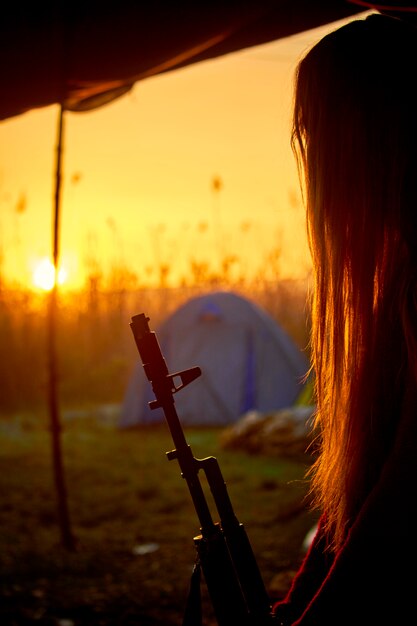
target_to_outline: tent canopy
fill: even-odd
[[[35,108],[59,103],[69,110],[91,110],[125,93],[138,81],[154,75],[252,46],[265,43],[359,13],[367,7],[345,0],[228,0],[201,0],[197,2],[162,0],[151,2],[135,0],[46,0],[40,3],[23,0],[19,2],[9,2],[3,7],[0,28],[0,83],[3,91],[0,100],[0,119],[5,119]]]

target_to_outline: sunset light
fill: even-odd
[[[174,287],[201,281],[203,275],[221,275],[227,265],[229,276],[239,279],[276,278],[269,259],[279,251],[279,277],[304,280],[309,274],[311,263],[305,229],[305,218],[296,165],[290,146],[293,78],[297,61],[306,49],[331,27],[327,26],[158,76],[138,83],[129,94],[104,107],[81,114],[70,111],[66,113],[59,246],[68,276],[60,271],[59,284],[65,283],[66,291],[77,290],[100,280],[102,286],[121,277],[136,276],[138,285]],[[51,105],[8,119],[0,124],[0,200],[2,207],[0,249],[1,277],[10,283],[51,290],[55,273],[50,262],[43,261],[34,268],[32,259],[44,259],[51,255],[50,233],[52,227],[57,105]]]
[[[55,280],[55,269],[52,263],[47,257],[38,262],[33,272],[33,276],[32,278],[34,286],[44,291],[49,291],[53,288]],[[58,284],[61,285],[66,282],[68,275],[67,271],[64,268],[60,268],[58,272]]]
[[[335,140],[368,147],[373,167],[346,183],[340,163],[350,165],[353,148],[323,170],[321,182],[346,209],[343,193],[352,182],[361,209],[374,208],[368,194],[383,191],[370,174],[386,163],[371,147],[384,147],[384,133],[373,144],[355,116],[372,109],[376,122],[370,128],[371,140],[378,127],[377,113],[398,113],[401,94],[411,95],[410,120],[414,101],[412,74],[416,42],[390,38],[389,17],[382,14],[369,51],[361,33],[379,20],[348,26],[345,50],[334,30],[371,13],[359,0],[304,2],[69,2],[55,3],[6,2],[2,15],[3,96],[0,100],[0,550],[0,624],[74,626],[84,624],[205,624],[278,626],[287,615],[285,598],[314,535],[316,548],[324,542],[311,505],[309,468],[318,463],[314,419],[322,385],[329,384],[336,414],[323,420],[345,431],[352,425],[358,430],[356,465],[349,466],[352,442],[344,435],[336,462],[324,455],[320,469],[332,470],[338,460],[337,485],[316,481],[317,496],[341,498],[346,510],[332,510],[340,532],[331,537],[333,552],[318,554],[318,576],[288,616],[291,622],[315,621],[316,603],[309,601],[331,576],[333,559],[352,560],[340,539],[365,548],[363,574],[346,565],[356,597],[343,615],[338,604],[346,589],[324,606],[321,617],[339,617],[377,613],[383,626],[407,605],[413,616],[413,577],[406,574],[417,500],[412,493],[414,474],[406,431],[417,403],[417,388],[408,383],[413,363],[398,377],[407,336],[401,337],[402,303],[396,308],[392,335],[384,336],[385,299],[378,297],[381,347],[358,362],[371,365],[380,354],[382,365],[375,373],[359,370],[351,330],[337,339],[337,319],[320,344],[321,313],[334,294],[320,293],[318,314],[313,292],[328,269],[317,268],[309,234],[308,179],[292,146],[304,76],[321,38],[330,35],[318,49],[343,55],[312,76],[314,91],[304,108],[312,118],[326,119],[323,143],[336,153]],[[322,99],[339,102],[338,86],[347,93],[360,56],[364,105],[323,112]],[[401,479],[404,483],[387,507],[388,566],[377,571],[387,554],[378,534],[378,507]],[[342,384],[351,370],[356,378],[337,404],[337,356],[342,355]],[[348,310],[369,322],[369,332],[356,342],[365,352],[374,336],[372,312]],[[260,562],[233,510],[248,515]],[[390,116],[387,164],[403,120]],[[394,550],[404,515],[410,512],[409,536],[400,537],[402,552]],[[216,456],[223,456],[232,491],[230,500]],[[392,452],[404,452],[404,470],[395,475]],[[370,583],[366,608],[361,614],[362,580]],[[329,364],[324,374],[316,366],[324,347]],[[350,482],[357,478],[360,494],[344,485],[343,469]],[[376,440],[368,416],[382,419]],[[360,304],[373,298],[364,279]],[[335,309],[351,285],[342,281]],[[385,105],[383,85],[389,78],[392,88]],[[388,585],[393,582],[392,603],[385,608]],[[387,465],[391,471],[381,489],[379,483]],[[365,221],[372,235],[375,213]],[[334,333],[337,355],[329,358]],[[414,19],[404,30],[414,37]],[[370,551],[363,545],[374,529]],[[342,415],[349,400],[353,415]],[[337,269],[344,271],[342,251]]]
[[[255,272],[264,264],[264,257],[279,244],[282,249],[282,268],[286,275],[305,275],[307,245],[303,238],[303,213],[300,200],[292,208],[288,197],[297,193],[298,179],[289,144],[290,131],[289,122],[293,60],[282,41],[270,45],[154,78],[135,87],[129,95],[101,109],[81,115],[67,112],[60,238],[61,255],[75,258],[76,267],[65,286],[69,289],[74,287],[74,279],[82,287],[95,272],[109,277],[115,268],[126,267],[136,274],[141,284],[157,285],[162,271],[170,267],[166,282],[174,286],[194,279],[189,267],[206,266],[217,272],[225,256],[241,259],[242,273]],[[52,213],[51,193],[54,188],[54,148],[57,107],[51,106],[10,119],[0,125],[0,179],[3,202],[2,229],[3,246],[6,250],[1,271],[9,280],[47,290],[53,286],[53,268],[45,262],[27,275],[28,257],[46,258],[49,254]],[[25,193],[26,209],[21,211],[20,199]],[[304,35],[294,55],[307,43]],[[241,223],[251,224],[243,233]]]

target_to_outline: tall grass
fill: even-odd
[[[60,399],[63,405],[70,408],[110,403],[121,403],[126,385],[137,357],[129,326],[130,316],[144,311],[151,318],[153,327],[157,327],[167,316],[190,297],[216,289],[231,289],[255,301],[285,328],[302,350],[306,348],[308,332],[308,308],[306,302],[306,287],[303,281],[278,280],[274,282],[258,277],[252,282],[230,280],[226,258],[222,274],[211,273],[208,268],[196,270],[194,283],[174,288],[166,286],[148,287],[136,285],[131,272],[115,271],[105,283],[100,273],[90,275],[85,288],[77,293],[61,293],[58,304],[57,342],[59,361]],[[3,281],[0,290],[0,414],[43,408],[46,394],[46,323],[47,295],[37,294],[29,290],[9,288]]]

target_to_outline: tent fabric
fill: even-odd
[[[0,27],[0,119],[5,119],[35,108],[58,103],[73,111],[90,110],[124,94],[138,81],[154,75],[255,45],[265,43],[359,13],[364,8],[346,0],[233,0],[200,0],[196,2],[161,0],[150,2],[139,0],[47,0],[40,3],[24,0],[15,3],[8,0],[2,8]]]
[[[233,292],[221,291],[192,298],[176,310],[156,331],[170,374],[199,365],[203,375],[175,395],[176,409],[183,425],[224,425],[233,423],[250,410],[265,412],[277,410],[292,405],[302,389],[302,380],[308,369],[308,363],[305,356],[284,331],[265,311],[249,300]],[[127,388],[122,408],[120,426],[125,427],[162,421],[164,417],[160,409],[150,411],[148,404],[154,397],[151,386],[144,373],[142,364],[138,362]]]

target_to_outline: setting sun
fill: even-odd
[[[45,291],[49,291],[53,288],[55,281],[55,269],[53,264],[47,257],[38,262],[33,272],[33,282],[34,286]],[[68,274],[64,268],[60,268],[58,272],[58,284],[61,285],[67,280]]]

